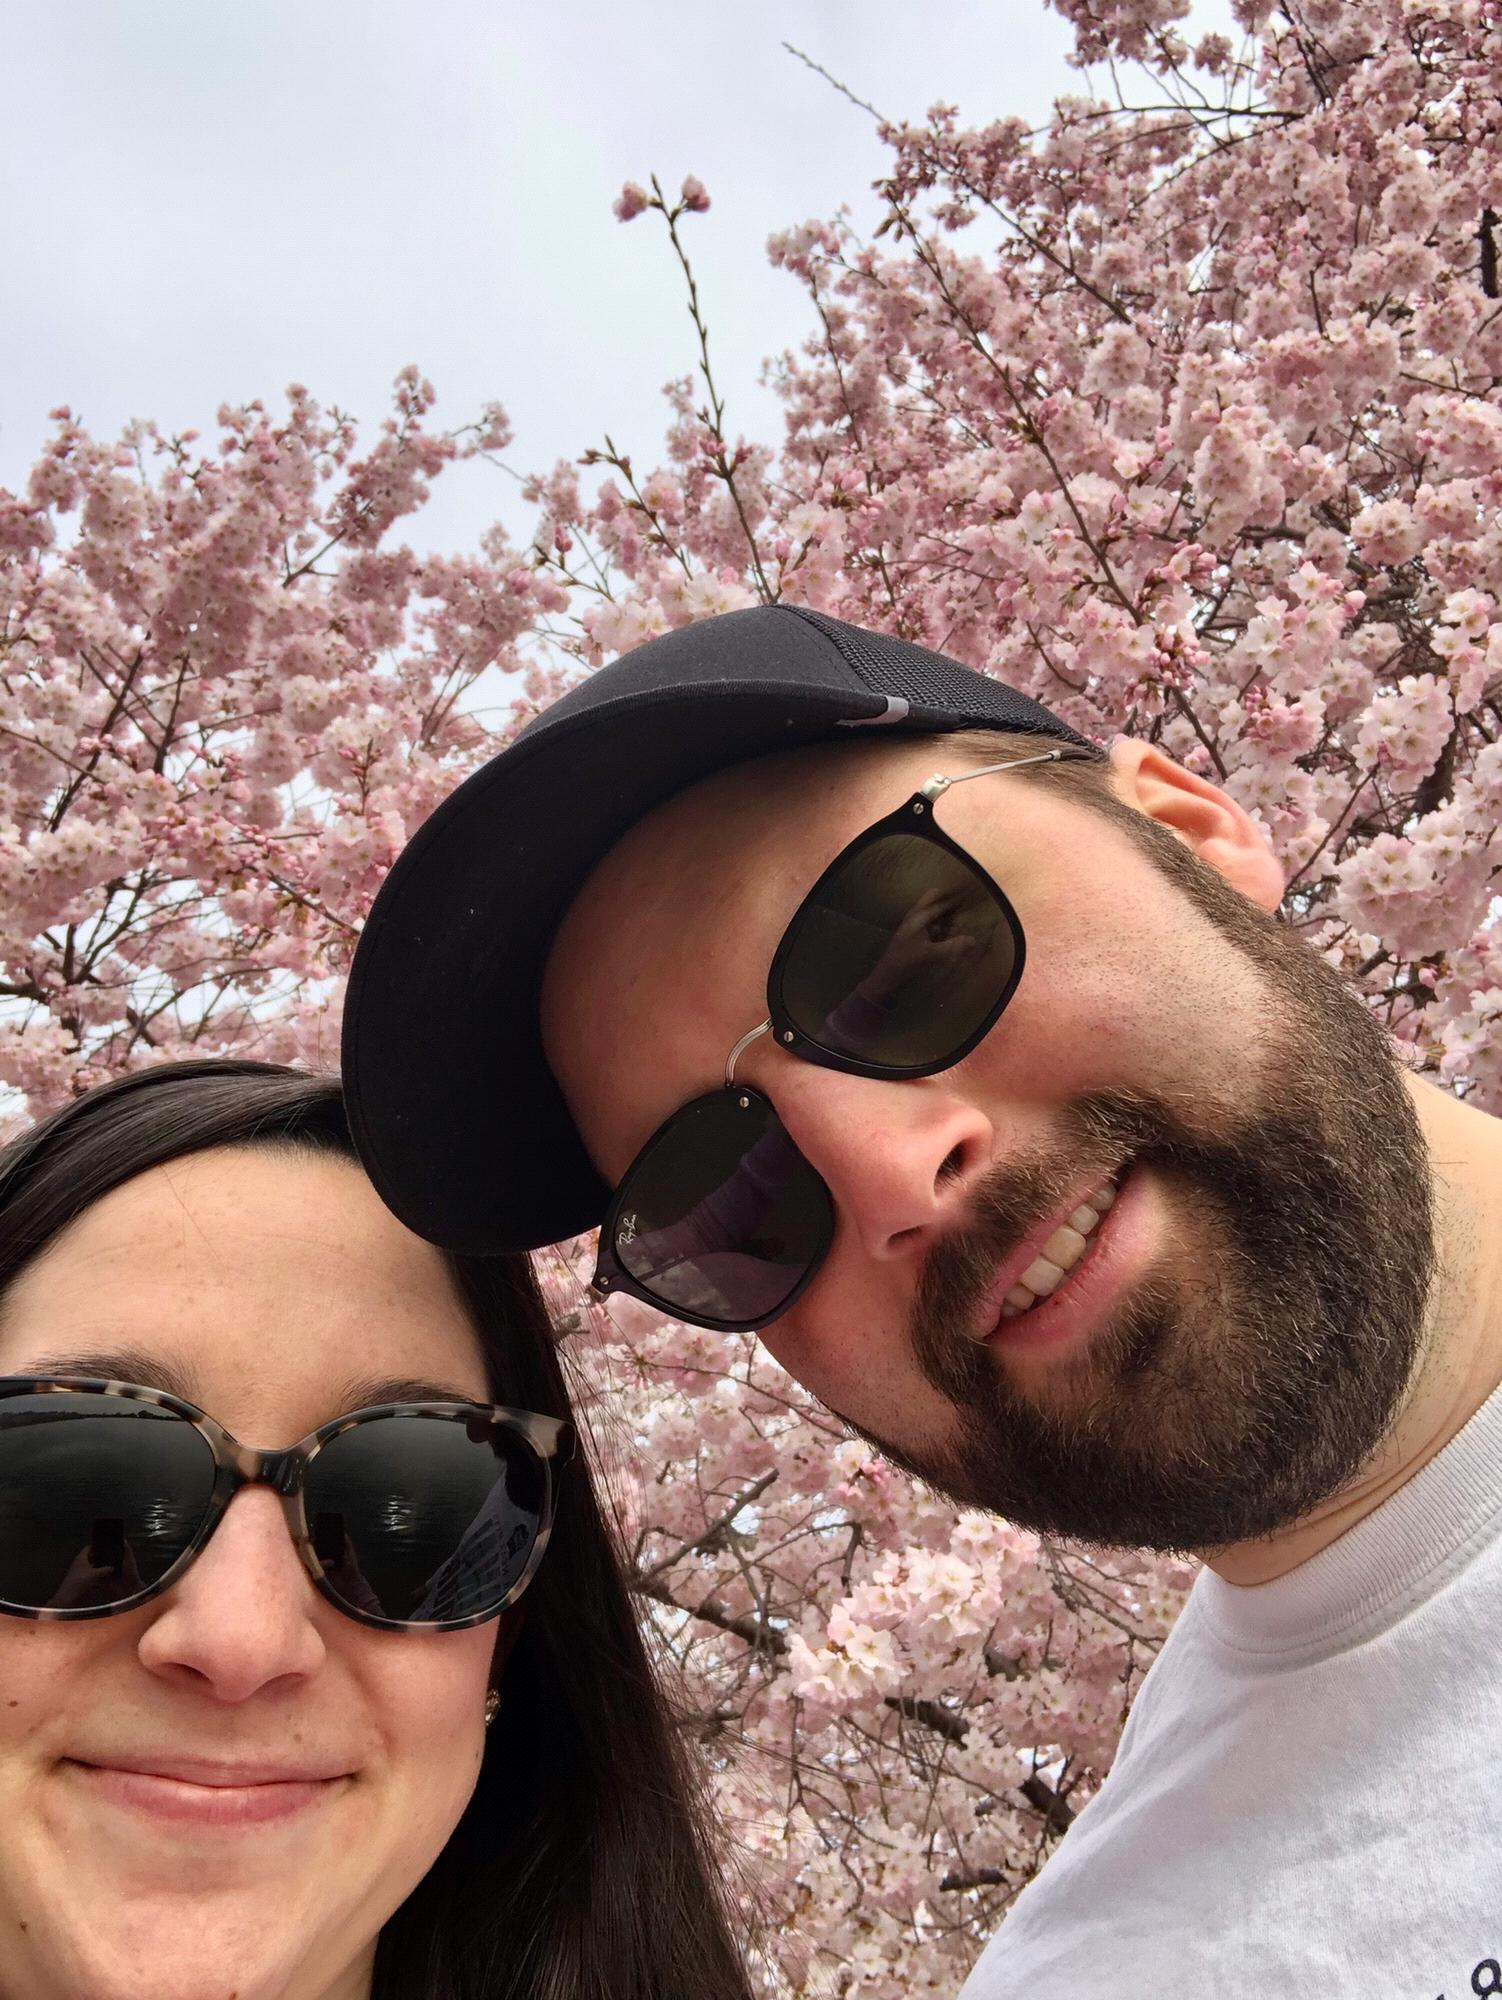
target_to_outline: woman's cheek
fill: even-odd
[[[90,1711],[111,1699],[121,1685],[118,1673],[111,1673],[111,1653],[119,1650],[120,1635],[110,1629],[112,1620],[71,1624],[24,1620],[0,1614],[0,1796],[10,1796],[27,1771],[68,1754],[70,1740],[76,1746],[79,1728],[88,1723]]]
[[[484,1714],[497,1638],[496,1624],[490,1623],[454,1633],[369,1633],[382,1650],[376,1703],[384,1724],[391,1770],[427,1829],[439,1826],[437,1846],[441,1846],[464,1809],[477,1781],[485,1744]]]

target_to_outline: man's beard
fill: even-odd
[[[1421,1351],[1434,1254],[1429,1166],[1417,1119],[1382,1029],[1308,946],[1268,919],[1178,848],[1156,856],[1228,941],[1260,968],[1276,1030],[1261,1050],[1262,1101],[1240,1112],[1195,1083],[1168,1097],[1113,1090],[1073,1104],[1049,1157],[1009,1163],[982,1187],[967,1231],[939,1243],[927,1262],[910,1329],[918,1364],[960,1415],[956,1433],[944,1450],[915,1454],[872,1440],[943,1492],[1033,1529],[1105,1544],[1204,1552],[1267,1535],[1301,1518],[1348,1483],[1371,1456],[1398,1412]],[[973,1338],[980,1303],[1002,1259],[1094,1171],[1104,1176],[1148,1167],[1190,1248],[1167,1252],[1083,1351],[1049,1368],[1047,1392],[1026,1396],[1006,1379],[1004,1353]]]

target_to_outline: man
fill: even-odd
[[[1502,1992],[1502,1679],[1494,1669],[1502,1605],[1502,1125],[1398,1069],[1371,1015],[1275,916],[1283,882],[1262,834],[1230,797],[1144,742],[1120,740],[1105,759],[1044,708],[948,660],[810,612],[769,606],[653,640],[568,695],[439,809],[378,897],[352,976],[345,1056],[356,1133],[379,1188],[414,1229],[465,1251],[542,1245],[603,1222],[598,1283],[714,1325],[754,1326],[787,1367],[854,1427],[959,1500],[1056,1534],[1203,1553],[1209,1566],[1137,1702],[1111,1777],[980,1961],[972,1996],[1411,1995]]]

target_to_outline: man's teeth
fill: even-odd
[[[1048,1239],[1040,1253],[1006,1295],[1000,1312],[1003,1319],[1016,1317],[1053,1292],[1084,1256],[1099,1222],[1116,1198],[1115,1181],[1107,1181],[1097,1188]]]

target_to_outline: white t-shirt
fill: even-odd
[[[1497,1392],[1446,1449],[1375,1513],[1293,1573],[1263,1586],[1237,1589],[1205,1571],[1138,1695],[1107,1781],[1003,1923],[965,1985],[963,2000],[1201,2000],[1461,2000],[1502,1993],[1502,1391]]]

